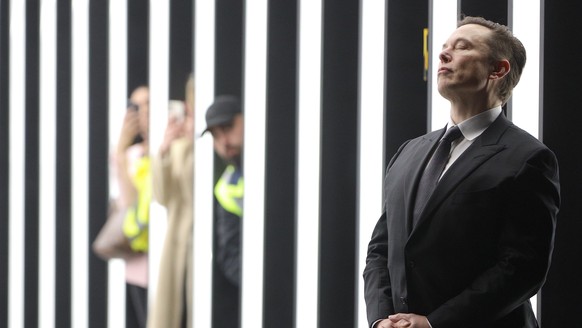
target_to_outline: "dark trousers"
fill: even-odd
[[[147,319],[147,289],[142,287],[130,284],[126,284],[126,328],[145,328]]]
[[[212,312],[212,328],[240,328],[240,304],[239,300],[240,296],[240,291],[239,287],[234,285],[218,270],[213,275],[213,289]]]

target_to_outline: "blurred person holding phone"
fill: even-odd
[[[157,289],[148,319],[148,328],[179,328],[192,326],[192,283],[193,269],[192,246],[193,212],[193,148],[194,126],[194,79],[191,74],[186,84],[186,102],[173,100],[169,102],[168,122],[160,148],[152,163],[153,185],[154,198],[167,209],[168,218],[167,227],[160,263],[159,279]]]
[[[149,208],[152,193],[149,150],[149,88],[145,86],[140,86],[132,91],[125,114],[120,135],[115,152],[112,156],[112,168],[113,183],[117,185],[119,192],[116,198],[112,200],[108,219],[93,243],[93,251],[104,260],[115,258],[121,258],[125,260],[126,300],[126,327],[137,327],[141,328],[146,326],[147,312],[148,264],[148,242]]]

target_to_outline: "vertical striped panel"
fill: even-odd
[[[193,259],[194,263],[193,292],[193,313],[194,327],[211,327],[212,279],[213,211],[213,167],[212,138],[207,133],[204,137],[196,139],[194,157],[194,226]],[[195,49],[205,49],[195,53],[194,69],[195,73],[195,133],[198,137],[205,127],[205,112],[212,102],[214,97],[215,55],[215,5],[213,1],[197,0],[194,7],[195,37]]]
[[[9,238],[10,214],[9,205],[10,201],[9,184],[9,147],[10,125],[9,119],[10,105],[9,70],[10,62],[9,58],[10,48],[9,21],[10,17],[9,0],[0,0],[0,263],[6,263],[0,267],[0,290],[4,291],[0,296],[0,326],[8,327],[8,315],[9,293],[11,290],[9,287]]]
[[[243,21],[244,15],[244,2],[236,0],[215,1],[214,41],[214,80],[214,96],[227,94],[237,96],[242,102],[243,78],[243,63],[244,25]],[[213,261],[212,296],[212,320],[215,327],[232,324],[240,326],[240,287],[229,282],[223,272],[218,261]],[[217,181],[225,168],[226,164],[217,154],[213,152],[214,159],[213,182]],[[213,232],[214,237],[219,233],[217,225]],[[212,197],[214,204],[218,206],[216,198]],[[217,216],[213,214],[212,219],[216,222]],[[218,242],[214,242],[214,252]],[[202,108],[205,112],[208,105]],[[229,315],[223,315],[226,311]],[[240,236],[237,236],[240,242]],[[212,139],[211,135],[207,136]]]
[[[241,328],[263,327],[263,288],[265,209],[265,143],[267,56],[267,0],[245,2],[245,18],[244,71],[244,114],[245,120],[244,139],[245,143],[243,164],[245,179],[244,218],[250,218],[242,221],[242,251],[241,318]]]
[[[540,138],[555,152],[558,159],[560,174],[561,206],[557,221],[557,227],[551,265],[546,282],[541,292],[538,307],[538,317],[541,327],[545,328],[575,326],[579,325],[578,313],[582,307],[582,270],[581,259],[577,255],[582,248],[582,239],[580,235],[582,224],[580,217],[582,210],[582,171],[579,166],[582,161],[582,137],[579,132],[582,113],[579,109],[580,99],[580,76],[582,76],[582,67],[579,63],[582,46],[579,42],[580,11],[582,13],[582,2],[570,2],[567,6],[564,2],[541,0],[541,24],[542,28],[541,55],[542,67],[540,71],[542,90],[541,98],[542,110]],[[576,313],[573,315],[564,315],[569,313]],[[515,7],[518,0],[514,0]]]
[[[127,52],[128,43],[127,30],[128,0],[110,1],[109,14],[110,19],[109,30],[109,68],[108,91],[109,99],[108,103],[109,153],[113,153],[119,138],[127,104]],[[108,261],[108,283],[107,294],[108,328],[125,328],[126,301],[125,284],[125,262],[119,258]],[[108,196],[112,199],[119,197],[119,192],[116,188],[117,184],[112,179],[110,171]]]
[[[108,124],[109,128],[109,146],[113,151],[118,140],[120,135],[128,99],[127,96],[130,92],[127,91],[128,53],[128,30],[127,26],[128,22],[128,7],[127,0],[119,0],[111,2],[109,10],[110,21],[109,28],[109,79],[108,83],[109,87],[109,120]],[[111,197],[117,197],[118,191],[113,189]],[[109,187],[114,189],[114,184]]]
[[[356,196],[358,120],[358,97],[359,9],[359,2],[348,0],[341,1],[325,2],[323,9],[322,80],[321,107],[320,191],[319,268],[318,287],[319,291],[318,320],[318,327],[336,327],[342,325],[354,326],[356,309],[355,301],[356,285],[356,238],[357,232]]]
[[[39,296],[39,318],[38,327],[53,327],[55,323],[55,272],[56,205],[56,90],[55,86],[56,72],[56,0],[42,0],[40,16],[41,45],[40,54],[41,61],[40,82],[40,96],[42,100],[40,108],[40,164],[40,176],[39,247]]]
[[[358,268],[356,274],[358,281],[358,291],[356,295],[358,304],[357,321],[357,327],[368,327],[364,297],[364,285],[361,276],[364,270],[368,243],[375,224],[382,213],[382,191],[384,171],[383,150],[384,129],[383,124],[384,120],[385,38],[386,14],[386,5],[384,0],[363,0],[359,2],[361,7],[360,56],[359,116],[358,161],[358,182],[357,193],[359,226],[358,261]]]
[[[169,88],[169,67],[170,55],[169,51],[170,23],[170,9],[169,2],[161,1],[150,1],[149,46],[149,61],[150,109],[150,127],[151,135],[149,139],[150,145],[150,153],[155,154],[159,148],[162,140],[166,125],[168,114]],[[185,88],[182,84],[181,89]]]
[[[24,189],[25,173],[24,169],[25,153],[25,67],[25,2],[11,2],[10,11],[10,41],[9,47],[10,51],[9,104],[9,195],[9,233],[8,290],[9,294],[8,307],[8,320],[9,327],[24,327],[24,256],[25,234],[24,225],[25,209]]]
[[[128,33],[127,64],[128,68],[127,85],[128,97],[133,90],[139,86],[149,84],[149,45],[150,39],[149,34],[150,30],[149,25],[150,7],[149,9],[150,1],[144,0],[127,0],[128,6],[127,25]]]
[[[459,0],[459,12],[461,15],[472,16],[478,16],[504,25],[508,25],[508,4],[511,0],[493,0],[486,2],[478,0]]]
[[[40,101],[39,97],[40,57],[40,0],[26,1],[25,17],[26,21],[25,84],[25,103],[24,107],[25,113],[25,145],[24,182],[25,186],[24,233],[25,238],[24,249],[24,295],[25,299],[24,316],[24,327],[29,328],[38,327],[39,298],[39,239],[39,145],[40,141],[39,128],[39,111]]]
[[[169,1],[150,1],[150,13],[149,34],[150,38],[149,49],[149,64],[150,108],[149,149],[152,156],[156,155],[162,141],[168,118],[169,88],[169,66],[170,8]],[[148,297],[151,305],[157,293],[156,289],[158,284],[159,266],[164,236],[166,235],[167,223],[165,208],[153,201],[150,207],[148,259]]]
[[[89,261],[89,255],[87,245],[89,245],[88,230],[89,196],[87,187],[89,180],[89,84],[88,76],[89,72],[89,0],[75,0],[72,4],[72,48],[73,52],[72,59],[72,104],[74,109],[71,113],[72,133],[70,137],[72,141],[71,157],[75,159],[72,163],[72,211],[71,230],[72,236],[72,299],[71,303],[72,311],[71,327],[87,327],[89,315],[89,281],[88,277]]]
[[[269,3],[268,26],[268,38],[267,101],[265,195],[265,212],[264,299],[264,327],[295,328],[295,269],[296,182],[297,136],[297,79],[298,55],[297,50],[298,20],[298,0],[280,1],[273,0]]]
[[[425,79],[424,64],[423,36],[424,30],[427,26],[428,12],[428,7],[420,7],[413,1],[400,0],[396,1],[389,1],[386,6],[386,26],[385,103],[385,119],[384,123],[385,139],[385,162],[388,163],[397,150],[405,140],[424,134],[427,130],[427,83]]]
[[[244,11],[243,1],[235,0],[219,0],[215,2],[215,45],[214,43],[215,67],[214,79],[215,87],[215,95],[230,94],[241,98],[243,80],[242,75],[243,71],[242,67],[243,63],[243,37],[244,27],[243,23]],[[221,174],[223,170],[218,170],[217,174]]]
[[[55,327],[71,328],[72,310],[72,303],[71,299],[72,289],[72,251],[71,247],[72,235],[71,231],[72,221],[72,183],[73,177],[71,168],[72,164],[71,148],[72,142],[71,134],[72,128],[72,48],[71,37],[72,33],[71,18],[72,3],[68,0],[57,0],[57,30],[56,87],[57,91],[56,108],[57,113],[56,142],[57,161],[56,170],[56,253],[55,312]]]
[[[244,13],[244,2],[236,0],[215,1],[214,62],[214,96],[227,94],[237,96],[242,102],[243,75]],[[213,275],[212,286],[213,290],[212,307],[212,320],[215,327],[232,324],[240,326],[240,285],[230,283],[223,272],[219,263],[215,260],[213,264]],[[213,183],[218,180],[227,164],[214,152],[214,158]],[[213,232],[214,237],[220,234],[218,224]],[[213,215],[212,219],[217,223],[218,215]],[[219,206],[217,200],[213,198],[215,206]],[[214,252],[219,244],[214,242]],[[237,236],[238,242],[241,243],[240,236]],[[202,110],[206,111],[208,105]],[[229,315],[224,315],[225,311]]]
[[[541,51],[540,45],[541,37],[540,22],[541,24],[541,4],[539,0],[534,1],[511,1],[512,6],[511,27],[515,36],[520,39],[526,49],[527,55],[527,62],[518,85],[514,89],[511,99],[511,118],[514,123],[534,136],[541,139],[542,122],[540,118],[542,114],[541,95],[540,72],[542,68],[540,59]],[[538,294],[530,299],[535,313],[539,318],[538,307]]]
[[[322,8],[322,0],[301,0],[299,6],[299,27],[298,108],[297,189],[296,284],[296,312],[295,323],[297,327],[312,328],[318,325],[318,310],[319,240],[320,156],[321,85]]]
[[[540,24],[541,20],[541,7],[540,0],[532,1],[513,1],[512,29],[514,34],[523,43],[527,53],[527,62],[523,72],[519,83],[514,90],[512,98],[512,121],[517,125],[527,131],[534,136],[540,137],[541,123],[540,119],[541,111],[541,92],[540,77],[541,65],[540,58],[541,50],[540,46],[541,36]]]
[[[169,43],[170,61],[169,59],[170,80],[168,86],[170,99],[184,99],[185,95],[185,85],[189,75],[193,70],[193,52],[194,30],[193,21],[194,10],[193,12],[194,1],[190,0],[170,0]]]
[[[108,195],[108,180],[103,177],[108,176],[108,114],[109,44],[109,3],[97,0],[90,0],[89,5],[90,14],[89,19],[89,138],[89,156],[88,167],[89,189],[88,242],[83,246],[89,254],[88,262],[89,314],[88,320],[90,328],[104,327],[107,323],[107,264],[90,251],[90,245],[97,235],[107,217]]]

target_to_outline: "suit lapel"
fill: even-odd
[[[482,164],[491,158],[491,157],[505,148],[504,144],[499,144],[499,140],[501,136],[512,123],[506,119],[502,113],[491,125],[488,129],[483,132],[473,143],[453,164],[441,179],[430,198],[429,198],[416,226],[412,232],[418,227],[422,225],[438,207],[463,180]],[[418,179],[415,183],[418,184]]]
[[[407,178],[408,182],[405,186],[412,186],[405,190],[406,195],[408,201],[406,211],[406,229],[409,234],[411,233],[413,226],[414,204],[419,181],[426,165],[433,151],[441,137],[444,133],[446,129],[440,129],[423,136],[413,153],[409,162],[410,167],[409,174]]]

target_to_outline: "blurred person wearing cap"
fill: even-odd
[[[230,95],[219,95],[205,113],[207,126],[203,133],[209,132],[213,136],[215,153],[227,164],[224,172],[215,185],[214,194],[217,202],[215,227],[216,239],[216,250],[215,263],[218,267],[219,274],[215,275],[215,306],[214,310],[217,315],[213,315],[213,321],[214,327],[239,327],[240,266],[240,250],[241,246],[240,231],[240,226],[243,213],[243,196],[244,188],[242,162],[244,131],[243,116],[240,103],[237,97]]]

